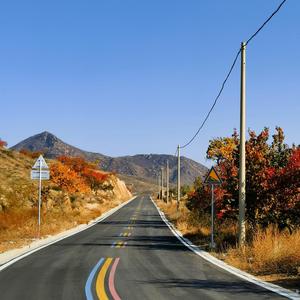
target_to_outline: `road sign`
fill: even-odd
[[[46,170],[32,170],[31,173],[31,179],[34,180],[39,180],[40,178],[40,173],[41,175],[41,180],[49,180],[50,178],[50,172]]]
[[[221,179],[215,169],[212,167],[209,172],[205,179],[204,183],[206,184],[210,184],[211,186],[211,241],[210,246],[213,250],[214,249],[216,245],[214,241],[214,185],[218,185],[222,183]]]
[[[40,238],[40,232],[41,218],[41,214],[42,194],[42,180],[49,180],[50,176],[48,169],[50,169],[49,168],[45,160],[41,154],[38,159],[36,161],[32,168],[31,175],[31,179],[34,180],[39,180],[39,190],[38,196],[39,194],[38,201],[38,238]]]
[[[209,172],[205,179],[204,183],[209,184],[221,184],[222,182],[222,181],[219,176],[215,169],[213,168],[215,167],[212,167]]]
[[[32,168],[35,169],[49,169],[49,168],[45,160],[41,154],[38,159],[36,161]]]

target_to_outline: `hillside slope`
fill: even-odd
[[[37,235],[38,182],[30,179],[30,172],[35,160],[24,155],[16,151],[0,148],[0,253],[11,248],[15,248],[31,242]],[[98,216],[109,209],[133,197],[124,182],[120,180],[117,176],[99,171],[94,171],[105,175],[101,185],[83,192],[78,191],[72,192],[66,190],[64,185],[61,185],[53,179],[53,167],[60,162],[53,160],[46,160],[51,169],[51,180],[43,181],[42,198],[42,220],[41,235],[43,236],[60,232],[73,227],[81,223],[85,223]],[[68,183],[72,185],[72,177],[68,177]],[[61,175],[56,174],[56,177]]]
[[[80,156],[91,161],[100,160],[100,168],[106,171],[115,172],[119,174],[133,176],[135,179],[144,180],[157,184],[157,178],[160,172],[161,168],[166,166],[167,161],[169,161],[170,169],[170,179],[171,183],[175,184],[177,179],[177,159],[175,156],[162,154],[142,154],[131,156],[126,156],[113,158],[102,154],[85,151],[70,145],[64,142],[49,132],[42,132],[23,141],[12,147],[12,149],[18,150],[25,149],[32,151],[40,151],[44,152],[46,157],[53,158],[63,155],[74,156]],[[197,176],[202,176],[203,177],[207,171],[207,168],[199,163],[185,157],[181,157],[181,176],[182,184],[191,184]]]

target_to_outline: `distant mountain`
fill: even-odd
[[[126,176],[126,178],[131,178],[130,182],[136,182],[136,180],[146,180],[147,183],[152,182],[153,184],[157,183],[157,178],[160,172],[161,168],[166,166],[167,161],[169,161],[170,171],[170,181],[175,184],[177,179],[177,159],[175,156],[162,154],[142,154],[131,156],[116,157],[114,158],[102,154],[85,151],[70,145],[64,142],[51,133],[45,131],[41,133],[28,138],[12,147],[12,149],[17,150],[25,149],[32,151],[43,151],[46,157],[51,158],[55,158],[62,155],[75,156],[80,156],[92,161],[99,160],[101,169],[108,171],[113,171]],[[205,175],[207,168],[201,164],[185,157],[181,157],[181,176],[182,184],[191,184],[196,177]]]

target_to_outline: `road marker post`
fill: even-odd
[[[215,245],[214,238],[214,213],[215,215],[214,208],[214,187],[215,185],[219,185],[223,182],[222,181],[220,177],[214,167],[212,167],[208,173],[204,181],[205,184],[209,184],[211,187],[211,238],[210,247],[211,249],[215,249],[216,243]]]
[[[42,180],[48,180],[50,179],[50,175],[49,168],[45,160],[41,154],[33,166],[31,172],[31,179],[34,180],[39,180],[38,200],[38,238],[40,238],[41,215],[41,204],[42,198],[41,200],[42,188]]]

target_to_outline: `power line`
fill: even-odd
[[[194,135],[190,140],[189,142],[179,148],[183,149],[189,145],[190,145],[197,136],[205,124],[214,108],[217,103],[218,100],[222,93],[226,83],[230,76],[233,70],[238,58],[241,51],[240,49],[237,53],[226,77],[222,84],[221,88],[217,96],[214,101],[214,102],[206,116],[204,120],[197,131]]]
[[[270,16],[260,27],[246,42],[246,44],[247,46],[249,42],[260,32],[267,23],[271,20],[274,15],[278,13],[278,12],[287,0],[283,0],[285,1],[282,1],[278,7]]]
[[[237,53],[229,70],[222,84],[219,92],[212,105],[205,118],[198,129],[194,135],[187,143],[180,147],[182,149],[190,145],[198,135],[200,131],[201,131],[209,117],[222,93],[227,82],[233,70],[239,56],[241,52],[241,48]],[[287,0],[283,0],[277,8],[269,17],[258,29],[246,42],[246,45],[260,32],[273,17],[274,15],[278,13],[278,12]]]

